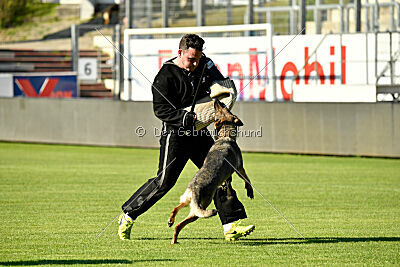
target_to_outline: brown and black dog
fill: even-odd
[[[188,224],[200,218],[208,218],[217,214],[217,210],[205,210],[211,202],[218,187],[221,186],[235,171],[245,182],[245,187],[247,191],[247,196],[253,199],[254,197],[253,189],[249,180],[243,167],[243,161],[241,151],[236,142],[237,131],[237,127],[243,125],[239,118],[231,113],[219,100],[215,100],[214,104],[215,110],[215,127],[218,134],[217,139],[208,153],[203,165],[190,182],[185,192],[180,198],[180,204],[173,208],[171,215],[168,221],[169,228],[174,224],[175,218],[180,209],[190,205],[190,213],[184,220],[176,225],[174,234],[171,244],[177,243],[177,239],[180,231]]]

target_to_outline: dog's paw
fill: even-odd
[[[168,221],[168,227],[171,227],[174,223],[174,221]]]
[[[254,193],[253,188],[250,184],[246,182],[245,184],[245,188],[247,192],[247,196],[252,199],[254,198]]]
[[[252,187],[250,186],[246,186],[247,194],[247,195],[250,199],[254,199],[254,192]]]
[[[172,239],[171,244],[178,244],[180,243],[176,240]]]

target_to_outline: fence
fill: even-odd
[[[123,5],[123,10],[126,14],[131,28],[136,28],[196,26],[205,26],[256,23],[272,23],[276,31],[282,34],[296,34],[305,27],[307,32],[320,34],[329,32],[338,33],[387,31],[385,30],[396,31],[400,26],[400,3],[394,0],[383,2],[376,1],[372,4],[367,1],[358,7],[357,1],[339,0],[329,1],[329,4],[323,4],[322,0],[307,1],[307,6],[305,0],[295,0],[279,1],[280,7],[273,1],[266,1],[262,0],[256,1],[241,1],[227,0],[223,1],[187,0],[147,0],[145,1],[126,1],[126,7]]]
[[[71,33],[71,44],[72,70],[78,72],[81,80],[85,80],[87,85],[87,90],[91,91],[91,96],[104,97],[104,91],[112,90],[112,96],[116,99],[120,98],[119,93],[122,86],[122,67],[120,51],[122,51],[121,36],[121,25],[118,24],[105,26],[105,25],[86,24],[80,25],[73,24],[70,29]],[[97,32],[97,40],[96,46],[101,46],[101,49],[105,50],[110,57],[109,61],[104,62],[101,57],[100,52],[96,62],[85,61],[84,55],[80,55],[79,41],[81,35],[88,31]]]
[[[339,27],[326,27],[325,32],[338,32],[342,33],[357,32],[375,32],[384,30],[397,31],[400,27],[400,3],[393,1],[379,3],[377,0],[374,4],[366,3],[362,4],[358,14],[356,3],[345,4],[344,0],[340,0],[338,4],[322,4],[317,0],[314,5],[308,5],[303,7],[295,4],[296,1],[291,2],[294,4],[288,6],[272,7],[259,7],[255,8],[255,12],[260,13],[266,13],[266,23],[272,23],[272,18],[276,15],[286,11],[289,17],[288,33],[295,34],[300,31],[305,27],[313,32],[320,34],[322,31],[323,17],[326,22],[329,13],[330,18],[339,24]],[[305,25],[305,17],[307,11],[312,11],[315,30],[313,31]],[[363,29],[361,29],[361,25],[356,25],[362,21],[360,14],[364,14]],[[351,21],[355,25],[354,29],[350,29]],[[389,16],[383,16],[388,10]]]

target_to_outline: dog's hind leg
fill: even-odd
[[[168,226],[170,227],[174,224],[175,218],[178,212],[183,208],[189,205],[191,201],[192,197],[192,193],[190,189],[187,189],[184,194],[180,197],[180,203],[178,206],[174,207],[171,213],[170,217],[168,221]]]
[[[175,244],[178,243],[177,240],[178,236],[180,232],[186,225],[195,221],[200,217],[195,216],[194,214],[190,213],[188,217],[186,218],[181,222],[176,225],[174,234],[173,238],[171,242],[171,244]]]
[[[252,186],[250,180],[247,175],[243,167],[240,167],[237,173],[241,179],[242,178],[245,182],[245,188],[247,192],[247,196],[252,199],[254,198],[254,194]]]
[[[168,226],[170,227],[174,224],[175,218],[177,214],[180,210],[181,209],[187,206],[187,204],[185,203],[180,203],[178,206],[174,207],[171,213],[170,217],[168,221]]]

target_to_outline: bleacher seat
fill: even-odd
[[[56,51],[40,50],[14,49],[0,49],[0,73],[36,72],[65,72],[72,71],[71,51],[65,50]],[[80,85],[80,97],[104,97],[109,98],[113,96],[111,90],[106,88],[103,82],[99,82],[92,84],[81,82]],[[102,79],[112,79],[112,65],[109,64],[110,57],[104,53],[100,53],[100,71]],[[99,52],[95,50],[80,50],[80,57],[93,57],[97,58],[99,56]]]

